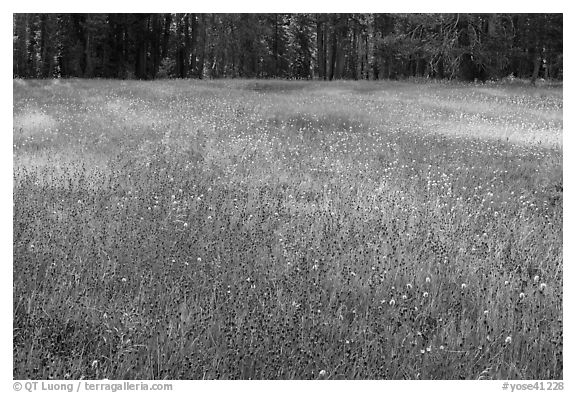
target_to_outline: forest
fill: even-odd
[[[20,78],[45,78],[64,77],[140,79],[178,78],[275,78],[332,80],[336,79],[371,80],[417,77],[441,79],[478,80],[498,79],[503,77],[563,79],[563,53],[562,48],[563,14],[217,14],[164,14],[13,14],[13,76]]]

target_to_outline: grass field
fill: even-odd
[[[13,378],[70,379],[559,379],[563,378],[562,153],[562,88],[438,83],[375,82],[201,81],[138,81],[74,80],[32,81],[15,80],[13,121],[14,199]]]

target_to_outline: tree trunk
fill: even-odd
[[[184,32],[183,63],[183,67],[182,78],[187,78],[190,68],[190,59],[191,47],[190,30],[189,15],[185,13],[184,18]]]
[[[16,27],[17,41],[16,62],[15,60],[16,68],[16,74],[20,77],[28,77],[29,73],[27,68],[28,50],[28,42],[29,38],[28,29],[28,14],[16,14]]]
[[[162,42],[162,48],[161,55],[162,59],[164,59],[168,57],[169,38],[170,36],[170,29],[172,22],[172,14],[166,14],[164,22],[164,32]]]
[[[136,32],[137,41],[136,56],[136,60],[134,70],[134,76],[139,79],[148,79],[147,70],[147,35],[149,20],[149,16],[139,16],[137,21]]]
[[[46,68],[47,61],[48,56],[47,52],[48,42],[46,35],[47,35],[47,28],[46,24],[47,14],[40,14],[40,49],[41,57],[40,55],[41,63],[40,75],[43,79],[48,77],[48,71]]]
[[[197,33],[198,27],[197,18],[196,14],[190,14],[190,20],[191,34],[189,51],[190,59],[189,71],[188,75],[193,75],[195,71],[196,67],[197,38],[198,32]]]
[[[356,81],[358,78],[357,66],[358,62],[358,40],[359,36],[358,27],[358,22],[354,19],[353,33],[350,50],[350,57],[348,67],[348,72]]]
[[[336,56],[335,60],[335,64],[334,79],[341,79],[344,75],[345,60],[345,56],[347,49],[347,37],[348,33],[347,28],[347,15],[340,15],[336,20],[335,33],[337,44]]]
[[[85,62],[84,77],[88,78],[92,76],[92,64],[91,43],[91,34],[90,32],[86,32],[85,45]]]
[[[28,70],[27,74],[31,77],[37,77],[37,47],[37,43],[35,38],[36,28],[35,20],[36,16],[33,14],[28,16],[28,20],[29,32],[27,43],[27,65]]]
[[[320,13],[316,17],[317,42],[317,61],[318,75],[319,79],[326,79],[326,71],[325,73],[326,65],[325,53],[324,34],[324,28],[323,17]]]
[[[159,14],[153,14],[152,29],[152,45],[151,49],[152,67],[152,78],[156,78],[160,67],[161,59],[161,43],[160,41],[162,36],[161,19]]]
[[[335,71],[336,59],[338,47],[337,37],[336,24],[336,20],[334,15],[331,15],[331,20],[330,43],[331,41],[330,50],[329,73],[329,80],[333,80]]]
[[[201,18],[201,42],[199,59],[198,70],[198,78],[201,79],[203,78],[205,62],[206,44],[207,31],[206,22],[206,15],[202,13]]]
[[[122,15],[124,16],[122,26],[122,42],[121,59],[120,61],[121,65],[121,69],[120,71],[123,79],[127,76],[127,68],[128,68],[126,60],[127,58],[127,38],[128,34],[127,23],[127,14]]]
[[[533,59],[533,67],[531,79],[531,84],[534,85],[538,77],[540,69],[541,64],[541,60],[539,51],[535,50],[534,52]]]
[[[176,14],[176,70],[176,74],[178,78],[183,78],[184,70],[184,51],[183,36],[184,34],[183,29],[183,25],[182,14]]]
[[[279,33],[278,18],[278,14],[274,14],[274,36],[273,47],[274,69],[274,74],[273,72],[274,77],[278,77],[278,73],[279,51]]]
[[[367,17],[367,67],[368,69],[367,76],[370,81],[375,79],[375,67],[374,44],[374,17],[371,13]]]
[[[363,51],[363,38],[359,28],[358,27],[359,32],[358,30],[356,41],[356,70],[355,68],[356,75],[356,79],[363,79],[362,74],[363,56],[364,58]]]

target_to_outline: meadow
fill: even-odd
[[[18,80],[13,81],[13,377],[19,379],[563,379],[562,142],[562,87],[485,84],[396,82],[336,82],[232,80],[196,81]]]

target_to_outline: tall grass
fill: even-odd
[[[321,379],[562,379],[562,92],[560,88],[344,82],[335,83],[238,81],[136,82],[72,80],[68,81],[14,81],[14,378],[111,379]]]

